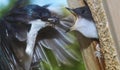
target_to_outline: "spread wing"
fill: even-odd
[[[18,63],[18,61],[15,54],[14,54],[11,43],[13,42],[9,39],[11,37],[8,37],[8,32],[6,31],[8,31],[6,27],[6,24],[4,20],[0,20],[0,70],[17,70],[21,69],[21,68]]]
[[[70,34],[65,32],[70,25],[70,22],[61,21],[61,23],[56,25],[55,27],[51,27],[49,26],[40,30],[36,39],[36,45],[34,51],[33,60],[31,66],[31,68],[35,68],[39,67],[39,62],[42,61],[43,61],[51,65],[51,64],[47,56],[47,52],[43,49],[46,48],[52,51],[58,63],[60,64],[60,62],[64,64],[70,64],[69,58],[71,58],[77,60],[73,53],[69,48],[70,48],[69,45],[74,43],[74,37]],[[0,57],[1,55],[0,62],[0,66],[1,70],[5,70],[24,69],[23,63],[24,63],[25,50],[26,44],[25,39],[26,41],[26,36],[28,28],[23,25],[16,24],[12,23],[9,23],[4,20],[3,19],[0,23],[0,40]]]
[[[0,57],[0,70],[23,70],[24,68],[23,64],[24,62],[25,51],[26,45],[27,33],[29,29],[30,25],[25,24],[30,20],[26,20],[29,19],[31,19],[25,16],[27,14],[21,13],[26,11],[22,11],[18,9],[16,10],[12,10],[12,12],[7,15],[4,19],[0,20]],[[77,60],[73,53],[70,49],[68,49],[70,44],[74,43],[74,38],[71,34],[67,33],[65,33],[66,29],[70,26],[70,22],[61,21],[61,23],[56,25],[55,27],[49,27],[43,28],[43,29],[39,31],[37,38],[33,56],[33,60],[31,66],[31,68],[37,67],[35,66],[38,65],[41,60],[51,65],[49,59],[48,59],[46,51],[43,49],[46,48],[52,51],[58,63],[60,62],[64,64],[70,64],[69,59],[67,58],[72,58],[76,60]],[[25,15],[24,16],[24,17],[21,16]],[[20,11],[22,12],[19,12]]]
[[[35,60],[39,60],[40,59],[44,61],[49,64],[50,64],[50,62],[48,58],[46,52],[45,54],[44,48],[46,48],[52,51],[59,65],[61,63],[66,64],[70,64],[69,58],[71,58],[77,60],[77,58],[70,48],[70,45],[74,43],[75,41],[74,42],[75,38],[69,33],[65,33],[67,29],[71,26],[71,23],[70,22],[62,21],[61,21],[59,25],[58,23],[55,27],[51,27],[49,26],[45,28],[43,28],[43,29],[39,31],[37,39],[37,42],[34,55],[33,60],[35,63]]]

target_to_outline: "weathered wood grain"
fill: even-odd
[[[88,4],[91,11],[93,17],[96,24],[97,29],[99,37],[101,49],[101,51],[103,54],[102,53],[104,60],[105,66],[105,70],[120,70],[120,62],[118,58],[118,54],[116,48],[115,41],[114,41],[110,30],[109,23],[110,23],[112,22],[108,22],[108,20],[104,9],[103,2],[102,0],[94,0],[92,3],[90,0],[86,0]]]

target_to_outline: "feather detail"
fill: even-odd
[[[19,66],[18,61],[15,55],[14,54],[11,43],[10,44],[11,41],[11,39],[10,41],[6,32],[7,29],[5,24],[4,21],[5,20],[0,20],[0,70],[22,70],[22,67]]]

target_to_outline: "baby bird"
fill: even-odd
[[[92,17],[91,11],[90,10],[88,6],[86,4],[86,6],[78,8],[73,9],[67,8],[66,9],[72,13],[75,17],[76,18],[75,23],[74,25],[67,30],[67,32],[75,30],[79,32],[84,36],[88,38],[90,38],[98,42],[96,46],[96,51],[95,52],[96,58],[97,56],[100,61],[100,59],[102,54],[101,53],[99,43],[98,37],[99,39],[98,35],[95,23]]]
[[[75,23],[71,28],[70,26],[70,30],[69,28],[67,32],[70,31],[76,30],[77,31],[84,35],[85,37],[90,38],[97,38],[98,40],[98,36],[96,28],[95,23],[92,17],[92,15],[90,11],[88,6],[83,6],[85,7],[75,8],[76,9],[65,8],[68,10],[74,15],[76,19]]]

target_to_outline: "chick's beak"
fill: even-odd
[[[66,34],[67,33],[71,31],[75,30],[74,26],[70,27],[70,28],[66,30]]]
[[[74,10],[66,7],[66,9],[70,12],[76,17],[77,17],[77,15],[74,11]]]

